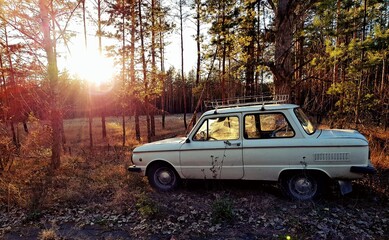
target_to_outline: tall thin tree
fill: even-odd
[[[126,10],[125,12],[126,1],[124,0],[122,2],[122,53],[122,100],[121,98],[122,104],[122,146],[125,146],[126,138],[126,131],[125,112],[125,104],[124,104],[126,92],[126,45],[125,30]]]
[[[46,0],[39,0],[39,7],[40,11],[41,25],[43,33],[43,44],[47,59],[48,66],[47,69],[48,77],[50,85],[50,114],[51,118],[52,138],[52,145],[51,149],[52,153],[51,158],[51,165],[52,169],[59,169],[61,161],[60,155],[61,157],[61,114],[59,104],[59,83],[57,62],[57,58],[53,42],[56,39],[52,39],[51,34],[50,22],[49,13],[49,2]],[[54,14],[53,8],[50,14]]]
[[[183,28],[183,18],[184,20],[183,5],[185,4],[184,0],[179,0],[179,7],[180,27],[180,32],[181,60],[181,77],[183,96],[183,100],[184,120],[184,126],[186,130],[187,128],[187,123],[186,119],[187,109],[186,88],[186,84],[184,72],[184,47]]]
[[[156,77],[157,73],[156,64],[156,20],[155,14],[156,16],[156,0],[151,0],[151,69],[151,85],[155,87],[156,83]],[[150,120],[151,127],[150,125],[151,132],[151,136],[154,137],[155,135],[155,121],[154,110],[153,110],[151,111],[150,112]],[[152,102],[155,109],[155,97]]]
[[[130,37],[131,41],[130,46],[130,72],[131,84],[134,89],[136,85],[135,64],[135,50],[136,28],[136,8],[137,4],[136,0],[131,0],[130,10],[131,20],[131,30]],[[137,140],[140,141],[140,126],[139,111],[139,107],[140,107],[137,100],[136,99],[136,93],[134,90],[133,95],[134,116],[135,126],[135,135]]]
[[[88,92],[87,96],[88,108],[88,116],[89,136],[89,146],[92,151],[93,145],[93,122],[92,103],[92,99],[91,95],[89,81],[88,84]],[[86,14],[86,0],[82,0],[82,14],[83,24],[84,44],[84,49],[86,55],[87,53],[88,46],[87,35],[87,28],[86,23],[87,25]]]
[[[147,141],[151,143],[151,131],[150,126],[149,105],[149,86],[147,76],[147,65],[145,55],[144,33],[144,31],[142,21],[142,1],[138,0],[138,5],[139,25],[140,32],[141,48],[142,69],[143,74],[144,88],[144,101],[146,114],[147,134]]]
[[[101,19],[102,11],[102,4],[101,6],[102,0],[97,0],[97,18],[98,16],[97,22],[98,28],[97,32],[98,40],[98,49],[100,57],[102,56],[102,23]],[[107,135],[106,126],[106,105],[104,104],[103,103],[101,113],[102,131],[102,138],[105,139],[106,139]]]

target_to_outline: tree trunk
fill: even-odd
[[[98,21],[98,30],[97,34],[98,36],[98,41],[99,55],[102,56],[102,39],[101,20],[101,0],[97,0]],[[106,125],[106,109],[105,102],[103,102],[102,107],[101,115],[102,131],[102,136],[103,140],[105,140],[107,136]]]
[[[58,71],[56,55],[55,49],[52,41],[56,41],[51,39],[49,17],[48,0],[39,0],[40,15],[41,19],[41,23],[43,34],[43,45],[47,56],[48,68],[48,76],[50,87],[50,97],[51,102],[50,107],[51,117],[52,139],[52,146],[51,165],[52,169],[58,169],[60,166],[61,144],[61,116],[59,106],[59,99],[58,95],[59,91],[58,86]]]
[[[225,88],[226,82],[226,62],[227,46],[226,37],[224,36],[222,36],[223,38],[221,45],[222,43],[222,52],[221,71],[221,97],[223,101],[226,99],[225,92],[226,94],[226,86]],[[225,25],[226,19],[226,4],[222,3],[222,24],[221,22],[222,29]],[[222,33],[223,35],[226,34],[224,31],[224,29]]]
[[[363,94],[362,89],[363,83],[365,76],[365,72],[363,68],[361,71],[361,75],[357,82],[357,93],[355,107],[355,117],[354,122],[357,129],[357,127],[359,123],[360,111],[361,105],[360,107],[361,99]],[[362,43],[365,41],[365,37],[366,31],[365,32],[366,27],[367,7],[367,0],[364,0],[364,14],[363,18],[362,35],[361,41]],[[363,64],[365,57],[365,53],[364,48],[362,48],[361,55],[361,61]]]
[[[200,16],[201,6],[201,0],[195,0],[196,8],[196,36],[197,54],[197,59],[196,78],[196,85],[197,87],[200,81],[201,62],[201,37],[200,26],[201,22],[200,20],[201,14]]]
[[[12,136],[13,144],[16,145],[14,146],[18,148],[19,147],[19,143],[17,137],[15,129],[14,122],[12,119],[10,122]]]
[[[140,121],[139,117],[138,106],[136,106],[135,109],[135,115],[134,119],[135,123],[136,136],[136,140],[139,141],[141,140],[140,131]]]
[[[93,125],[92,106],[92,99],[90,91],[90,86],[88,83],[88,114],[89,134],[89,146],[92,151],[93,145]],[[83,24],[84,42],[85,52],[86,54],[88,46],[87,41],[87,37],[86,18],[86,13],[85,0],[82,0]]]
[[[291,53],[293,42],[293,35],[295,16],[294,11],[296,7],[292,0],[279,0],[277,7],[275,10],[275,49],[274,66],[271,66],[271,70],[275,78],[274,80],[275,90],[275,94],[286,94],[290,95],[292,91],[292,80],[293,70],[292,57]]]
[[[196,88],[198,86],[200,82],[201,62],[201,28],[200,30],[201,24],[201,0],[195,0],[196,10],[196,40],[197,54],[196,81],[195,79],[196,86],[195,84]],[[196,114],[194,114],[191,121],[193,125],[195,124],[196,120]],[[193,103],[195,103],[195,96],[193,96],[194,98]],[[197,108],[197,105],[194,109],[195,112]]]
[[[183,97],[183,101],[184,119],[184,126],[186,130],[187,128],[187,123],[186,118],[187,108],[186,91],[186,87],[184,71],[184,52],[183,29],[183,12],[182,8],[184,3],[183,0],[180,0],[179,2],[180,16],[180,23],[181,49],[181,77],[182,83]]]
[[[382,74],[381,78],[380,91],[381,101],[384,101],[385,95],[385,76],[387,79],[386,70],[386,55],[385,52],[383,57],[382,64]]]
[[[126,48],[125,41],[125,0],[123,0],[122,19],[122,68],[122,100],[121,98],[122,104],[122,145],[124,148],[126,141],[126,130],[125,113],[126,109],[125,108],[125,104],[122,103],[125,101],[126,75],[126,51],[125,46]]]
[[[136,84],[135,67],[135,45],[136,23],[136,0],[132,0],[130,5],[131,25],[131,31],[130,36],[131,40],[130,51],[130,70],[131,86],[135,86]],[[132,102],[132,106],[134,106],[134,110],[135,132],[135,136],[137,141],[140,141],[141,137],[140,136],[140,132],[139,111],[139,105],[137,100],[136,99],[136,94],[133,90]]]
[[[7,123],[8,119],[8,114],[6,109],[8,109],[8,97],[6,81],[4,73],[4,71],[1,71],[1,81],[0,83],[2,95],[4,96],[2,104],[4,107],[2,111],[3,111],[2,119],[4,123]],[[2,69],[4,68],[3,64],[3,60],[1,54],[0,57],[0,69]],[[7,46],[6,46],[7,48],[9,47]]]
[[[165,109],[166,87],[165,81],[166,75],[165,71],[164,58],[164,44],[163,35],[161,31],[160,34],[160,43],[159,48],[160,52],[161,64],[161,69],[162,75],[161,73],[162,88],[161,105],[162,115],[162,119],[161,126],[162,124],[162,129],[165,129],[165,115],[166,117]],[[162,24],[162,20],[160,18],[160,24]]]
[[[151,84],[152,86],[156,86],[156,50],[155,31],[156,33],[155,26],[155,10],[156,12],[155,0],[151,0],[151,61],[152,68],[151,77]],[[154,137],[155,135],[155,121],[154,110],[156,107],[155,99],[152,100],[152,101],[154,109],[150,112],[150,120],[151,120],[150,124],[151,124],[150,128],[151,132],[151,136]]]
[[[28,126],[26,121],[24,120],[23,122],[22,120],[23,128],[26,134],[29,134],[29,131]]]
[[[247,16],[247,20],[249,23],[249,28],[247,31],[247,35],[250,39],[250,41],[247,47],[246,48],[246,53],[248,57],[246,64],[246,95],[251,96],[255,94],[255,86],[254,82],[255,68],[256,63],[255,60],[255,41],[256,37],[254,17],[250,17],[250,12],[255,6],[255,2],[251,3],[246,6]]]
[[[66,154],[66,142],[67,144],[66,137],[64,127],[64,122],[62,117],[60,120],[61,121],[60,125],[61,127],[62,147],[63,150]]]
[[[144,37],[142,21],[142,4],[141,0],[139,0],[138,4],[139,12],[138,10],[139,18],[140,37],[141,43],[141,54],[142,62],[143,74],[144,88],[145,94],[144,98],[145,102],[146,119],[147,129],[147,141],[151,143],[151,131],[150,126],[149,105],[149,96],[148,98],[149,93],[147,75],[147,65],[145,57]]]
[[[304,54],[304,37],[300,35],[296,42],[295,47],[295,67],[293,68],[297,69],[295,72],[294,85],[296,86],[294,90],[296,90],[295,91],[291,93],[291,101],[299,105],[303,105],[304,101],[303,99],[304,97],[301,93],[304,88],[303,78]],[[298,31],[302,31],[304,29],[304,25],[305,17],[306,16],[302,15],[300,21],[299,25],[296,27]]]
[[[337,48],[341,46],[340,27],[341,27],[340,24],[341,18],[340,20],[341,8],[341,0],[337,0],[337,23],[336,32],[337,30],[336,46]],[[344,85],[345,77],[341,76],[339,73],[339,64],[337,63],[335,63],[334,70],[334,74],[333,83],[337,83],[338,81],[339,75],[341,78],[341,82],[342,88]],[[344,113],[344,91],[342,91],[342,92],[340,95],[340,103],[339,110],[341,117]],[[343,72],[342,69],[341,67],[341,72]],[[334,105],[333,102],[332,105]]]
[[[91,102],[91,98],[92,97],[88,96],[88,119],[89,135],[89,146],[92,151],[93,147],[93,119],[91,107],[92,103]]]

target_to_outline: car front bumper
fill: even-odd
[[[137,165],[133,165],[131,166],[130,166],[126,169],[130,172],[135,172],[139,173],[143,171],[142,170],[141,168],[136,166]]]

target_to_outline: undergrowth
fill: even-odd
[[[139,194],[135,197],[137,198],[136,207],[139,212],[143,217],[148,218],[156,218],[160,213],[160,208],[157,202],[155,201],[145,193],[144,192]]]
[[[213,202],[212,207],[212,219],[213,223],[230,222],[232,221],[234,217],[233,206],[233,202],[230,198],[226,197],[220,197]]]

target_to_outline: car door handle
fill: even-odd
[[[225,144],[229,146],[234,146],[235,145],[239,147],[241,144],[240,142],[236,143],[231,143],[231,142],[227,140],[223,142],[225,143]]]

